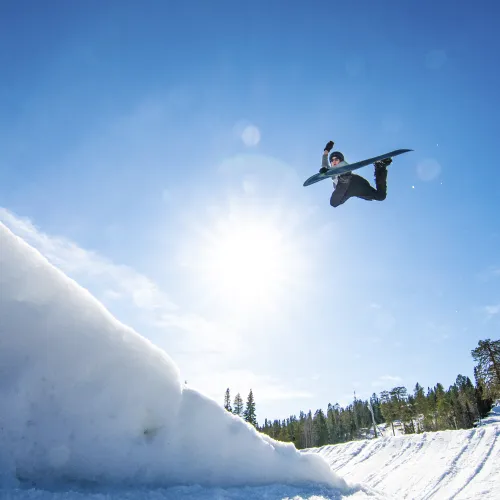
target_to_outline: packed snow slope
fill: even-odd
[[[345,483],[333,473],[325,460],[320,455],[299,453],[293,445],[273,441],[199,392],[182,387],[177,367],[168,355],[131,329],[118,321],[88,292],[53,266],[38,252],[0,223],[0,487],[16,487],[24,484],[51,487],[70,483],[74,485],[167,486],[192,484],[223,487],[245,485],[319,483],[332,488],[344,489]]]
[[[408,499],[467,499],[500,500],[500,423],[498,417],[500,413],[500,407],[495,407],[486,425],[469,430],[445,431],[350,442],[345,444],[321,447],[315,450],[320,456],[325,457],[335,471],[347,481],[360,482],[367,488],[387,498]]]
[[[49,263],[41,254],[0,224],[0,497],[12,500],[139,500],[228,499],[236,500],[277,499],[318,500],[405,498],[418,499],[473,499],[492,500],[500,497],[500,405],[476,429],[379,438],[297,452],[294,446],[273,441],[198,392],[182,386],[177,367],[167,354],[115,319],[95,298]]]

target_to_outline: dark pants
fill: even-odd
[[[379,169],[375,168],[375,180],[376,188],[373,188],[366,179],[358,175],[352,173],[342,175],[338,180],[337,185],[330,198],[330,206],[337,207],[352,197],[356,197],[370,201],[374,200],[381,201],[385,199],[387,194],[387,168]]]

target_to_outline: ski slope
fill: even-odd
[[[431,499],[500,499],[500,406],[496,406],[483,426],[469,430],[445,431],[415,435],[388,437],[323,447],[316,450],[319,455],[325,457],[334,471],[349,482],[359,482],[386,498]]]
[[[112,316],[89,292],[67,277],[38,252],[0,223],[0,499],[10,500],[182,500],[186,499],[241,500],[325,500],[381,498],[500,498],[499,408],[478,429],[366,440],[299,452],[292,445],[271,440],[206,396],[181,384],[179,370],[169,355]]]

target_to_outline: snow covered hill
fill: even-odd
[[[366,440],[319,448],[316,452],[327,459],[333,470],[349,482],[359,482],[379,493],[384,497],[403,499],[477,499],[500,499],[500,407],[496,406],[487,420],[487,424],[471,430],[447,431]]]
[[[182,386],[178,368],[166,353],[115,318],[88,292],[53,266],[38,252],[0,223],[0,486],[24,487],[28,485],[63,488],[67,485],[118,486],[130,485],[158,487],[183,485],[224,486],[315,483],[343,489],[346,483],[333,473],[324,459],[316,454],[300,454],[292,444],[279,443],[260,433],[240,418],[224,410],[218,403],[198,392]]]
[[[500,406],[478,429],[466,430],[380,438],[298,452],[293,445],[273,441],[202,394],[183,386],[177,366],[169,356],[130,328],[119,322],[88,292],[53,266],[40,254],[0,223],[0,500],[182,500],[186,499],[223,500],[291,499],[326,500],[381,498],[444,499],[500,498]]]

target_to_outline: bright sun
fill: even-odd
[[[294,270],[293,246],[285,229],[281,229],[276,221],[259,218],[256,214],[252,217],[234,215],[225,219],[220,219],[208,234],[203,246],[200,265],[201,277],[205,282],[211,297],[234,309],[243,310],[274,307],[290,283]]]
[[[267,227],[255,225],[246,225],[245,227],[231,228],[227,227],[219,234],[217,239],[207,252],[207,270],[211,276],[212,283],[225,295],[230,296],[234,294],[244,299],[253,301],[260,295],[264,296],[269,293],[271,289],[276,287],[281,278],[280,274],[281,264],[280,260],[283,256],[283,250],[278,233]]]

